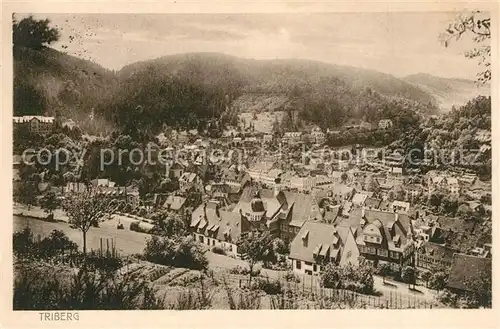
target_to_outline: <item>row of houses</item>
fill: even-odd
[[[13,119],[13,127],[14,131],[28,131],[32,133],[41,134],[47,134],[52,131],[55,119],[54,117],[42,116],[14,116]]]
[[[295,271],[302,273],[315,273],[320,271],[322,260],[326,257],[340,264],[348,262],[356,264],[360,255],[369,261],[376,263],[381,261],[390,262],[396,269],[412,260],[414,249],[410,220],[408,214],[391,211],[374,210],[363,207],[357,208],[346,217],[339,214],[338,209],[319,206],[315,195],[284,191],[277,189],[264,189],[254,186],[245,188],[238,203],[231,211],[225,210],[219,202],[211,201],[200,206],[193,212],[191,223],[194,237],[198,240],[210,245],[227,247],[227,252],[240,257],[235,243],[239,238],[255,229],[269,232],[272,235],[291,242],[290,258]],[[231,228],[229,236],[218,232],[221,228]],[[323,220],[331,216],[329,221]]]

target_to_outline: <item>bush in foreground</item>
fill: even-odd
[[[169,266],[190,268],[196,270],[208,270],[208,262],[201,248],[190,236],[186,237],[178,237],[172,238],[152,236],[147,242],[144,252],[144,258],[149,261],[155,263]]]
[[[55,273],[51,275],[37,268],[32,266],[18,268],[15,274],[13,304],[14,310],[115,310],[138,309],[163,309],[163,300],[156,297],[152,289],[148,286],[146,281],[128,274],[107,276],[97,271],[87,268],[83,268],[67,277],[60,273]]]

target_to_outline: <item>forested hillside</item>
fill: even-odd
[[[450,111],[453,106],[459,106],[465,103],[471,99],[479,95],[487,96],[491,96],[491,86],[489,83],[483,84],[479,84],[475,81],[463,79],[442,78],[426,74],[416,74],[405,77],[403,80],[421,88],[434,96],[441,110],[446,111]]]

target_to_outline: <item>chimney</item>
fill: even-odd
[[[220,221],[221,218],[220,217],[220,202],[217,202],[216,207],[216,214]]]
[[[203,206],[204,214],[204,218],[207,219],[207,215],[206,210],[207,205],[205,202]]]
[[[396,210],[395,217],[395,221],[396,223],[399,219],[399,215],[397,211]]]
[[[365,208],[366,207],[362,206],[362,210],[361,217],[364,218],[365,218]]]

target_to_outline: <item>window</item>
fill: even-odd
[[[366,253],[372,254],[376,254],[376,249],[372,247],[366,247]]]
[[[383,257],[388,257],[388,251],[384,249],[379,249],[378,252],[379,255]]]
[[[315,263],[313,266],[313,271],[316,272],[317,270],[317,266]]]
[[[215,246],[215,240],[212,240],[212,245]]]
[[[199,242],[204,243],[204,237],[200,235],[199,238]]]
[[[397,252],[391,252],[390,257],[394,259],[399,259],[400,257],[399,253]]]
[[[296,269],[301,269],[301,265],[302,261],[296,260]]]
[[[310,262],[305,262],[305,265],[310,266],[313,264]]]

